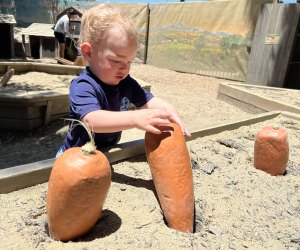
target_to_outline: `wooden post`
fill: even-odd
[[[13,69],[8,69],[8,70],[4,76],[2,78],[0,82],[0,87],[2,87],[6,86],[8,82],[14,74],[15,70]]]
[[[51,117],[51,113],[53,101],[49,101],[51,100],[47,101],[47,103],[44,119],[44,125],[48,125],[50,121]]]
[[[41,36],[39,39],[39,58],[42,58],[43,56],[43,39]]]

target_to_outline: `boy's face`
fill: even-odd
[[[90,68],[95,75],[102,81],[107,84],[112,85],[116,85],[122,80],[128,76],[130,68],[132,62],[136,55],[137,49],[137,44],[135,39],[128,39],[123,33],[111,31],[107,41],[104,41],[99,44],[92,47],[91,57],[89,62]]]

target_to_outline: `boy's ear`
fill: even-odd
[[[92,48],[91,44],[87,42],[85,42],[81,44],[80,49],[81,49],[81,53],[86,60],[87,58],[87,60],[91,58],[91,54]]]

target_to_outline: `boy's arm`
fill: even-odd
[[[157,109],[144,109],[132,111],[111,111],[101,110],[93,111],[84,116],[83,122],[89,126],[91,130],[97,133],[107,133],[120,131],[132,128],[137,128],[142,130],[151,132],[156,134],[160,134],[162,132],[154,126],[166,125],[169,124],[169,120],[171,119],[171,115],[168,111],[161,109]]]
[[[142,108],[147,108],[154,109],[152,108],[162,109],[166,110],[172,113],[176,113],[178,116],[178,113],[175,107],[167,102],[158,97],[153,97],[150,101],[145,104]]]

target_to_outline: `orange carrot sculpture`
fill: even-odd
[[[285,173],[286,167],[288,161],[289,153],[289,149],[288,138],[286,130],[282,128],[276,128],[272,126],[267,126],[262,128],[257,132],[255,141],[254,150],[254,167],[262,170],[274,176],[281,175]]]
[[[70,148],[64,152],[61,156],[56,159],[49,179],[46,206],[47,211],[49,232],[52,238],[56,240],[67,241],[72,240],[88,232],[96,223],[100,216],[111,182],[111,171],[109,162],[105,155],[96,149],[91,133],[82,122],[80,122],[87,130],[90,136],[91,142],[81,147]]]
[[[158,135],[146,132],[145,137],[145,149],[147,158],[150,168],[154,183],[165,218],[169,227],[182,232],[193,232],[194,216],[194,195],[192,171],[190,158],[185,139],[180,127],[176,123],[172,123],[167,127],[160,127],[161,131],[165,131]]]

